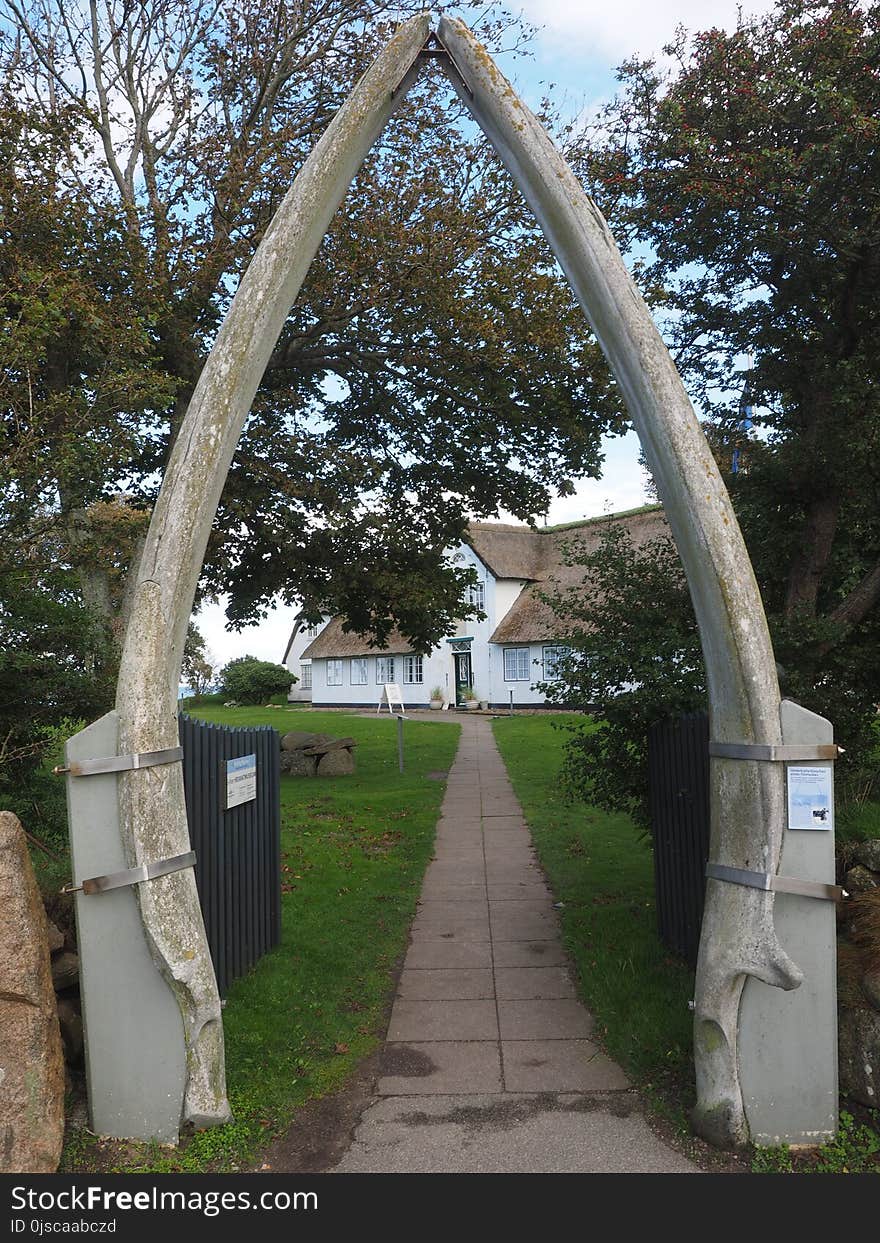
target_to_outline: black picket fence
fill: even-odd
[[[278,733],[270,727],[234,728],[204,723],[179,714],[179,732],[183,753],[184,786],[191,845],[196,853],[195,875],[208,941],[221,996],[268,951],[279,943],[281,931],[280,884],[280,745]],[[236,777],[243,795],[242,783],[250,778],[248,756],[255,756],[255,797],[227,808],[228,793],[235,790]],[[230,770],[229,761],[244,761]]]
[[[652,830],[659,935],[665,945],[692,965],[696,964],[705,898],[705,871],[709,850],[710,804],[709,790],[708,717],[705,712],[695,712],[652,726],[648,740],[649,800]]]

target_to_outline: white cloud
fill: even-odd
[[[192,619],[205,639],[210,652],[222,666],[237,658],[247,655],[280,664],[292,629],[296,611],[292,608],[282,606],[273,610],[265,621],[246,628],[240,632],[229,631],[225,628],[226,622],[225,609],[227,602],[225,598],[214,604],[205,604]]]
[[[615,0],[611,4],[592,0],[521,0],[522,11],[527,18],[543,29],[541,40],[549,53],[562,51],[567,55],[591,55],[596,58],[608,58],[616,63],[634,53],[647,54],[658,53],[671,39],[677,26],[681,24],[691,31],[720,27],[729,30],[735,28],[739,9],[746,18],[769,11],[773,6],[770,0],[663,0],[659,3],[650,3],[645,0]]]

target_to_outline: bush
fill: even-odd
[[[282,665],[264,661],[248,655],[230,662],[222,672],[223,696],[242,704],[265,704],[272,696],[288,692],[290,687],[297,679]]]

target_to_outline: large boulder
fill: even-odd
[[[867,869],[876,872],[880,872],[880,839],[872,839],[859,843],[854,852],[856,860]]]
[[[320,733],[301,731],[291,731],[282,736],[280,745],[283,752],[294,752],[315,746],[324,742],[332,741],[332,736]]]
[[[880,1103],[880,1012],[866,1006],[840,1009],[838,1025],[840,1089],[844,1094],[873,1109],[877,1108]]]
[[[280,773],[296,776],[314,777],[316,775],[317,761],[315,757],[304,754],[301,750],[282,751],[280,759]]]
[[[0,813],[0,1036],[0,1173],[50,1173],[56,1171],[61,1154],[64,1126],[64,1063],[50,965],[47,920],[20,822],[11,812]]]
[[[329,751],[321,756],[318,762],[317,771],[318,777],[325,777],[349,775],[355,773],[355,763],[353,751],[346,748],[340,748]]]
[[[878,878],[872,871],[859,864],[857,864],[847,871],[843,879],[843,888],[851,895],[866,893],[878,888]]]

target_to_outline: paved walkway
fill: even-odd
[[[362,1116],[350,1148],[336,1170],[354,1172],[698,1172],[694,1165],[662,1143],[647,1126],[622,1071],[590,1041],[594,1021],[576,997],[561,944],[553,900],[536,861],[527,827],[494,742],[489,720],[464,717],[461,742],[449,778],[437,833],[434,859],[428,869],[391,1017],[374,1099]]]

